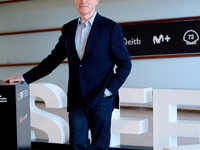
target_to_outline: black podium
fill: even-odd
[[[3,150],[8,150],[6,149],[15,150],[30,150],[31,148],[31,140],[30,121],[30,115],[29,94],[29,88],[28,84],[20,82],[16,83],[6,83],[0,80],[0,133],[0,149]]]

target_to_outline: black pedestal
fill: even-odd
[[[12,150],[27,150],[31,149],[31,141],[30,122],[30,115],[29,94],[29,88],[28,84],[24,83],[13,83],[15,84],[5,83],[0,80],[0,133],[0,149],[5,150],[9,149]]]

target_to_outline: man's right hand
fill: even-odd
[[[22,82],[23,81],[21,76],[17,76],[15,77],[11,77],[4,80],[2,81],[5,82],[13,83],[16,82]]]

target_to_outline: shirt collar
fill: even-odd
[[[95,12],[91,19],[86,22],[87,23],[85,24],[90,23],[91,27],[93,23],[96,16],[97,12]],[[78,25],[82,22],[80,16],[78,20]]]

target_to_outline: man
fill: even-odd
[[[79,18],[71,21],[63,26],[61,31],[62,33],[57,44],[50,54],[37,66],[21,76],[9,78],[3,81],[15,82],[13,81],[22,81],[23,78],[29,84],[49,74],[66,58],[68,58],[69,69],[68,96],[69,126],[70,124],[70,144],[73,149],[79,150],[100,149],[105,150],[109,149],[110,137],[111,117],[113,109],[119,105],[118,90],[122,85],[130,72],[131,66],[131,60],[124,43],[121,29],[119,25],[111,20],[104,17],[95,12],[95,8],[99,1],[100,0],[75,0],[75,4],[80,16]],[[91,143],[88,139],[88,132],[90,129],[92,137]],[[115,65],[117,66],[114,74],[113,70]]]

